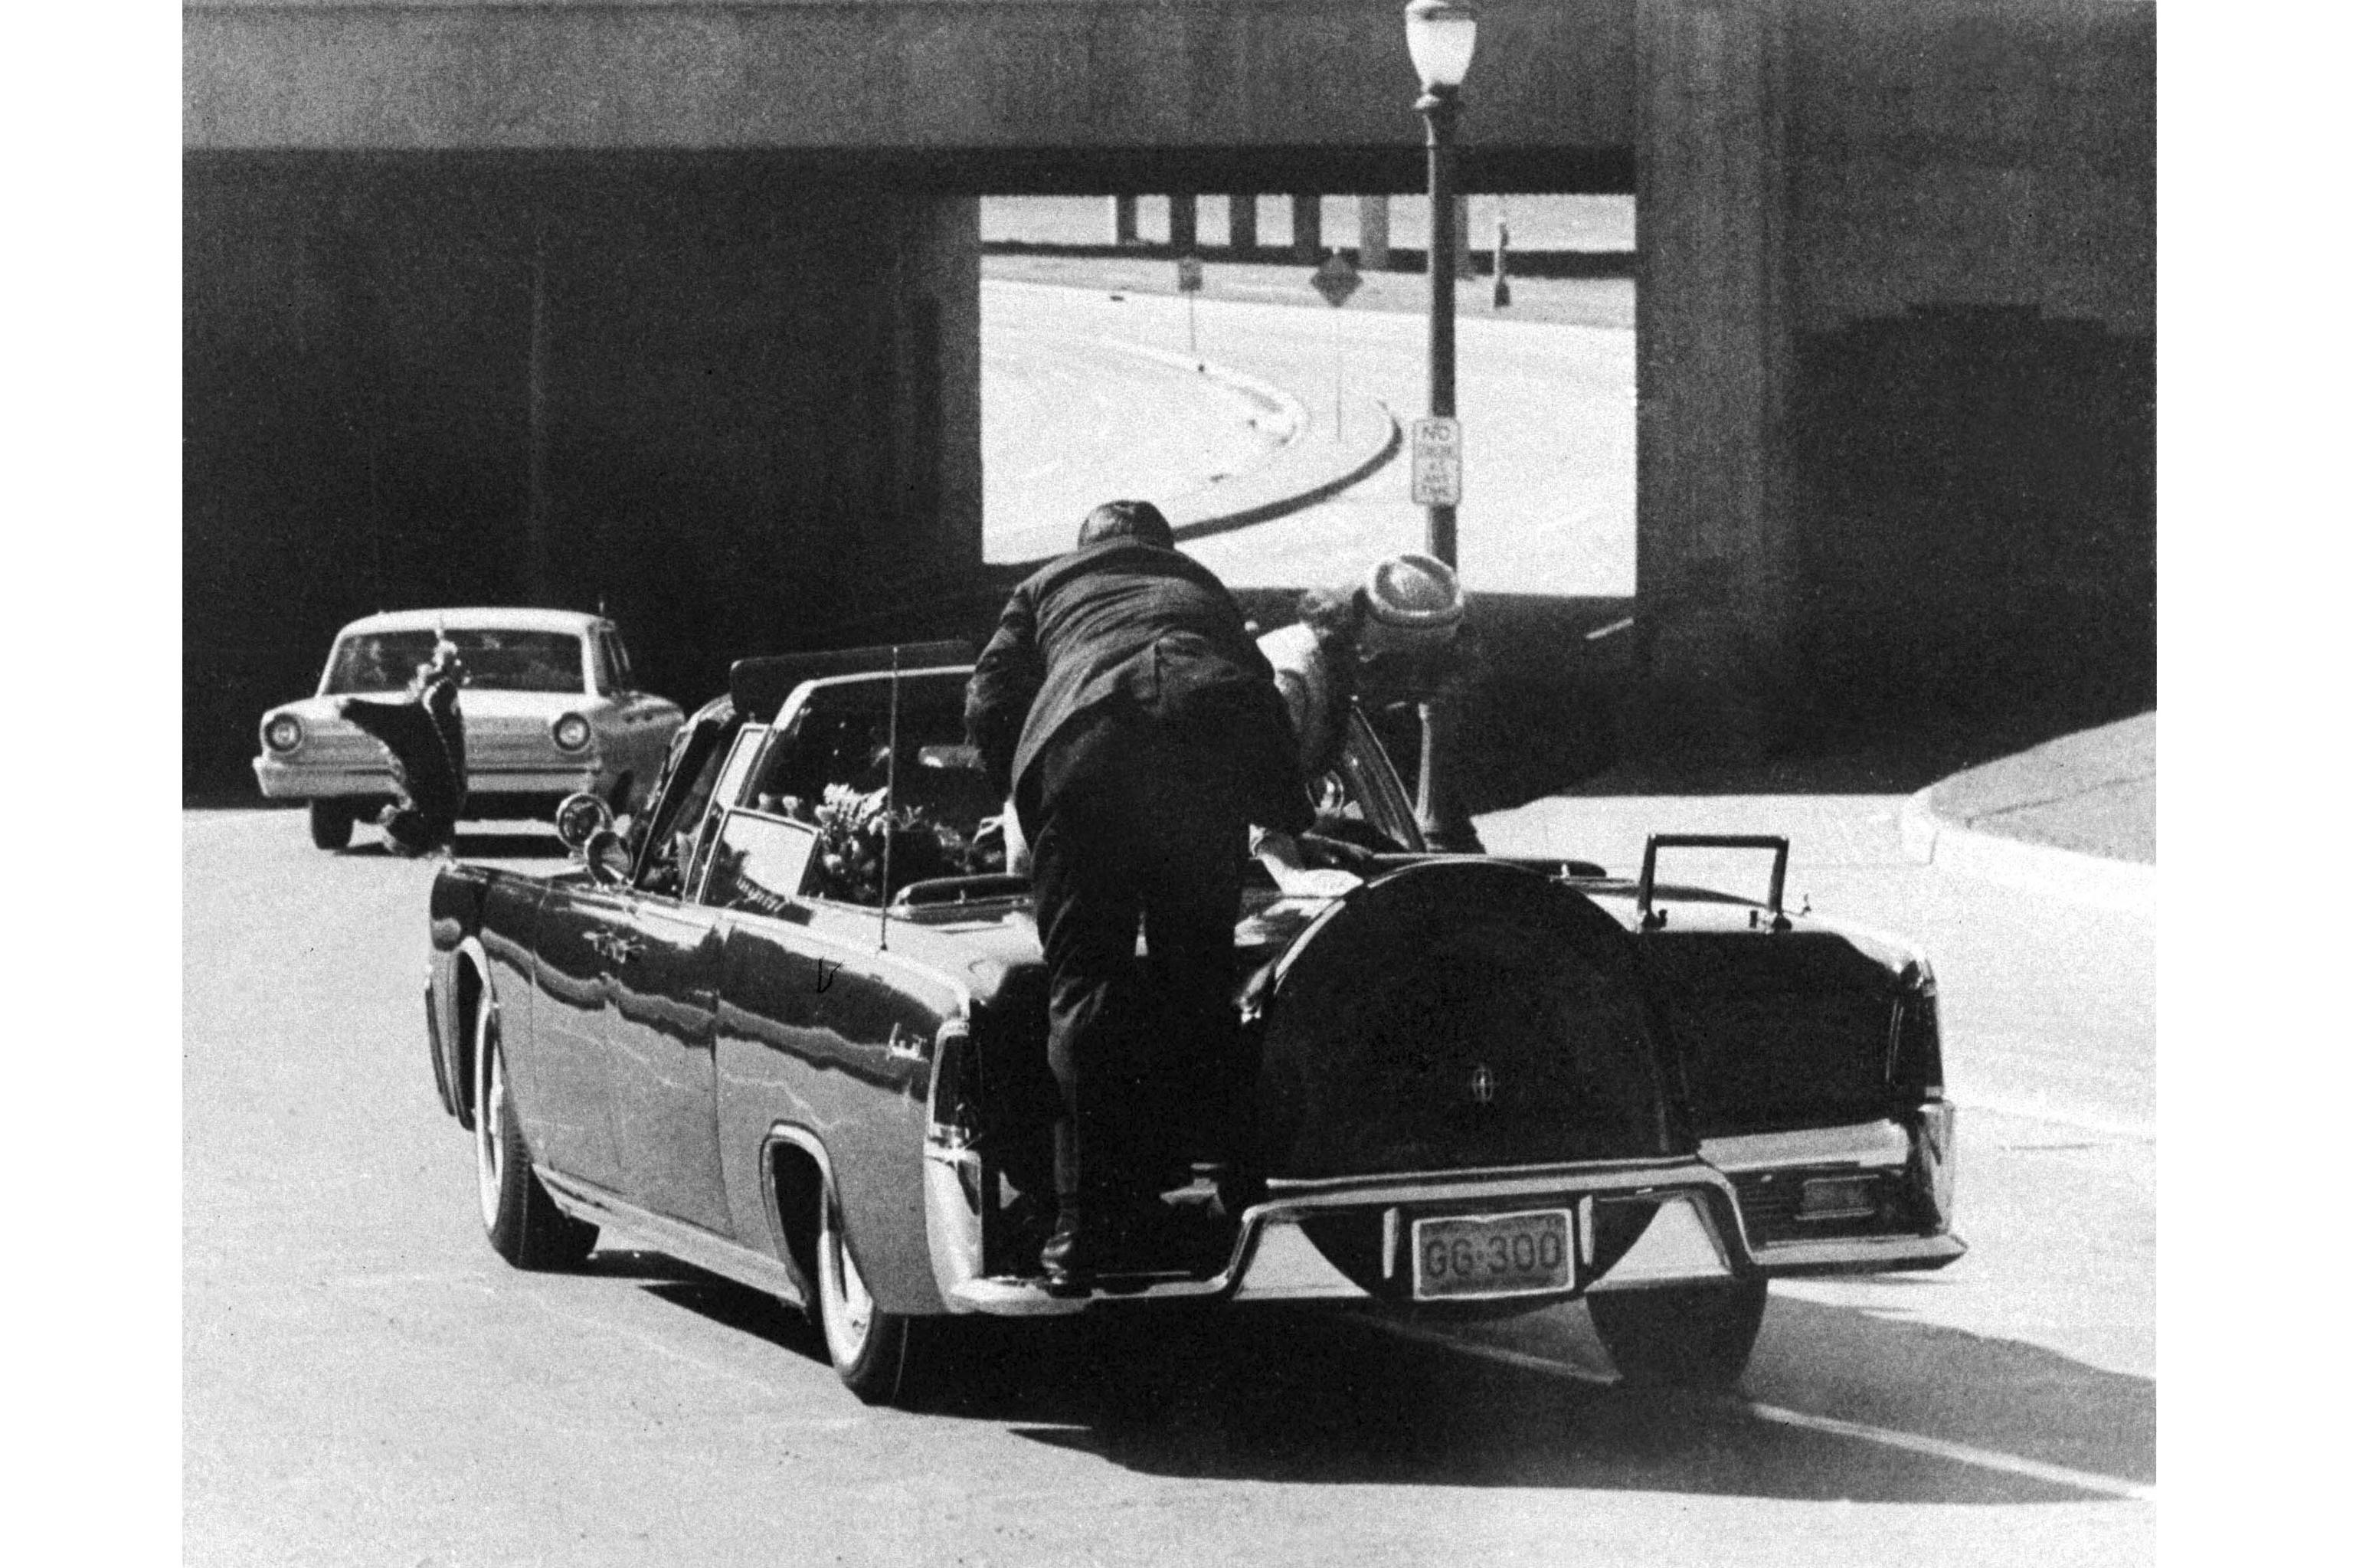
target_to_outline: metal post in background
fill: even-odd
[[[1455,295],[1459,254],[1468,238],[1457,186],[1454,141],[1459,111],[1459,91],[1475,45],[1477,12],[1461,0],[1411,0],[1405,12],[1409,47],[1424,91],[1416,104],[1428,127],[1430,322],[1429,332],[1430,415],[1451,429],[1455,414]],[[1475,853],[1483,847],[1451,789],[1451,703],[1441,696],[1420,704],[1421,751],[1416,816],[1430,848]],[[1427,552],[1451,567],[1457,566],[1457,512],[1450,492],[1442,500],[1433,493],[1427,508]]]
[[[1427,122],[1430,205],[1428,358],[1430,415],[1451,418],[1455,414],[1455,318],[1456,258],[1453,136],[1459,103],[1452,90],[1428,93],[1418,104]],[[1456,514],[1452,504],[1432,504],[1427,509],[1426,545],[1430,554],[1451,567],[1456,565]]]

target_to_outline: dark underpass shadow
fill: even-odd
[[[999,1422],[1027,1440],[1098,1457],[1140,1474],[1195,1479],[1652,1491],[1797,1500],[1992,1506],[2111,1500],[2107,1491],[1771,1419],[1743,1399],[1645,1390],[1581,1380],[1387,1332],[1377,1319],[1334,1309],[1266,1308],[1110,1313],[1047,1320],[964,1319],[954,1374],[924,1410],[936,1418]],[[2134,1485],[2154,1485],[2155,1382],[2097,1369],[2041,1347],[1777,1296],[1758,1358],[1786,1385],[1794,1369],[1823,1394],[1800,1411]],[[588,1270],[642,1279],[662,1299],[824,1365],[823,1338],[800,1312],[770,1297],[652,1254],[597,1254]],[[1572,1334],[1585,1333],[1582,1306],[1548,1309]]]

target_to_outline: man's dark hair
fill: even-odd
[[[1145,501],[1115,501],[1097,506],[1083,520],[1077,541],[1081,547],[1112,539],[1126,538],[1163,548],[1175,548],[1174,530],[1156,506]]]

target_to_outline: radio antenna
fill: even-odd
[[[900,646],[892,643],[891,673],[881,875],[882,907],[878,946],[887,951],[889,915],[892,898],[891,873],[895,831],[894,825],[900,696]]]

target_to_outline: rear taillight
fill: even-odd
[[[1893,1033],[1888,1080],[1901,1096],[1916,1103],[1942,1091],[1943,1080],[1936,985],[1932,968],[1924,958],[1907,964],[1900,980]]]
[[[929,1140],[936,1147],[959,1150],[969,1145],[976,1130],[977,1117],[968,1097],[967,1074],[971,1067],[971,1034],[968,1023],[960,1017],[945,1021],[937,1031],[933,1059]]]

